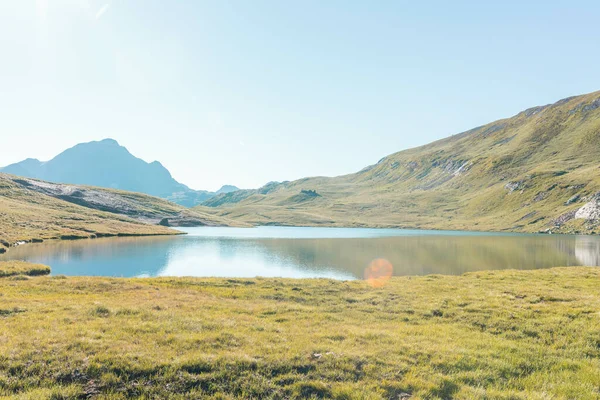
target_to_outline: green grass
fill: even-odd
[[[0,249],[6,250],[12,244],[22,241],[37,241],[50,239],[71,238],[86,238],[95,236],[138,235],[174,234],[179,232],[164,227],[151,225],[120,215],[96,210],[84,207],[48,196],[31,190],[13,181],[9,175],[0,174]]]
[[[34,276],[49,275],[51,271],[51,268],[45,265],[39,264],[35,264],[22,261],[7,261],[3,262],[0,262],[0,278],[12,276],[22,275],[27,276]]]
[[[39,277],[24,281],[0,280],[0,397],[29,399],[216,398],[222,399],[277,398],[398,399],[410,394],[411,399],[560,399],[564,398],[597,399],[600,395],[600,270],[593,268],[558,268],[549,270],[480,272],[463,275],[393,278],[385,288],[373,289],[364,281],[344,282],[320,279],[209,279],[175,278],[130,279]]]
[[[600,233],[600,221],[573,220],[557,223],[557,218],[582,207],[596,193],[600,192],[600,108],[584,110],[582,105],[590,105],[600,97],[600,91],[556,103],[534,114],[526,112],[423,146],[392,154],[359,172],[334,178],[312,177],[254,190],[248,190],[215,197],[205,204],[216,206],[212,212],[216,215],[256,224],[319,226],[355,226],[534,232],[549,230],[564,233]],[[314,190],[321,196],[309,200],[298,198],[303,190]],[[518,189],[511,192],[505,186],[511,182],[520,182]],[[575,195],[580,195],[577,201],[566,204]]]
[[[236,225],[232,221],[211,215],[199,210],[193,211],[165,200],[144,194],[85,186],[57,185],[94,193],[101,198],[112,199],[114,206],[107,210],[101,205],[83,202],[81,197],[52,195],[42,190],[47,183],[41,182],[41,188],[30,184],[30,180],[0,173],[0,254],[5,252],[17,242],[38,242],[49,239],[72,239],[117,236],[172,235],[182,233],[157,224],[165,217],[185,216],[210,226]],[[82,205],[74,204],[79,200]]]

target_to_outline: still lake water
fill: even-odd
[[[490,269],[531,269],[579,265],[600,266],[600,236],[531,235],[521,234],[385,229],[272,227],[244,228],[213,228],[203,227],[182,229],[189,234],[172,237],[118,238],[54,242],[20,246],[1,256],[0,260],[19,259],[51,265],[53,274],[92,276],[158,276],[239,277],[324,277],[338,279],[361,279],[367,266],[375,258],[385,258],[392,263],[395,275],[455,274]]]

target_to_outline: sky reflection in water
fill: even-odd
[[[464,232],[342,228],[293,228],[263,227],[258,228],[189,228],[187,236],[102,239],[27,245],[13,249],[0,259],[21,259],[51,265],[54,274],[96,276],[147,276],[290,277],[295,278],[322,277],[338,279],[363,279],[365,268],[376,258],[389,259],[396,275],[457,274],[488,269],[531,269],[580,265],[600,266],[600,238],[596,236],[578,236],[503,234]]]

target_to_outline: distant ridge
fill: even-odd
[[[142,193],[166,199],[187,207],[191,207],[209,199],[217,194],[209,191],[196,191],[175,180],[167,169],[158,161],[148,163],[141,159],[134,156],[114,139],[103,139],[105,140],[82,143],[64,151],[49,161],[43,162],[36,159],[29,159],[1,168],[0,171],[5,173],[59,183],[81,184],[123,190]],[[233,186],[224,186],[219,193],[224,193],[238,189]]]

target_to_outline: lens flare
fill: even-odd
[[[381,258],[372,261],[366,269],[365,268],[364,277],[365,279],[371,287],[377,288],[382,287],[386,284],[391,277],[393,273],[393,266],[388,260]]]

